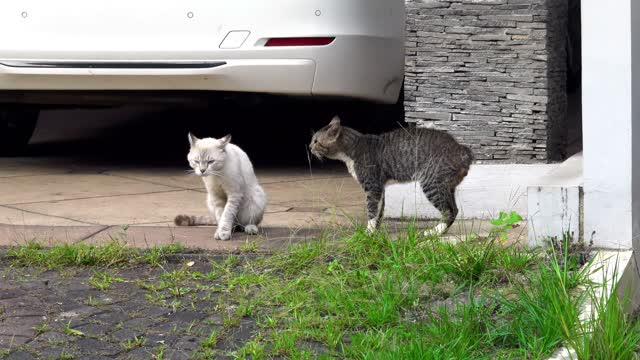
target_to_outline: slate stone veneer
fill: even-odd
[[[477,160],[484,162],[501,162],[526,163],[562,160],[565,156],[567,99],[566,94],[566,52],[567,0],[407,0],[407,34],[405,92],[405,120],[424,126],[446,130],[473,149]]]

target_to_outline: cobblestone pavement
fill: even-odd
[[[249,338],[257,324],[247,318],[232,320],[229,315],[235,307],[218,302],[218,291],[215,282],[195,279],[183,279],[176,291],[183,293],[170,295],[173,290],[169,285],[165,292],[155,290],[154,286],[163,281],[171,282],[171,274],[192,262],[183,260],[157,267],[141,266],[117,270],[104,270],[113,281],[109,289],[101,290],[90,282],[102,271],[88,268],[66,268],[59,270],[40,271],[29,268],[12,268],[6,263],[0,265],[0,358],[9,359],[149,359],[153,358],[176,359],[198,358],[202,349],[202,342],[213,331],[225,329],[224,334],[213,348],[216,358],[225,358],[224,354],[236,348]],[[207,274],[211,271],[213,258],[197,258],[188,272]]]

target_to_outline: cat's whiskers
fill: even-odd
[[[208,171],[203,175],[208,176],[214,176],[222,178],[223,174],[222,172],[212,171]]]
[[[309,149],[305,145],[305,149],[308,161],[310,177],[313,177],[313,174],[311,161],[311,157]]]

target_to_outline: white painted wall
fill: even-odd
[[[527,220],[529,245],[533,247],[547,245],[547,238],[552,237],[561,238],[567,232],[571,232],[576,240],[582,233],[580,217],[581,205],[581,189],[583,185],[583,153],[578,153],[565,161],[547,174],[538,184],[529,187],[527,199],[528,205],[528,213]]]
[[[583,129],[584,157],[584,203],[585,239],[589,240],[592,236],[596,246],[611,248],[631,248],[632,243],[632,88],[631,3],[639,0],[582,0]],[[640,72],[640,67],[636,58],[636,67]]]
[[[527,217],[527,190],[529,186],[541,184],[542,180],[548,173],[557,168],[558,164],[538,164],[526,165],[504,164],[491,164],[489,165],[472,165],[468,175],[457,189],[456,194],[457,203],[460,211],[459,218],[476,219],[488,219],[496,217],[500,211],[517,211],[523,216]],[[390,218],[406,217],[411,218],[429,218],[436,219],[440,218],[440,214],[428,201],[424,195],[419,184],[415,183],[388,185],[385,191],[385,217]]]

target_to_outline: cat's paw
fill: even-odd
[[[246,225],[244,228],[244,232],[249,235],[254,235],[258,234],[258,227],[255,225]]]
[[[230,230],[226,230],[218,229],[215,233],[214,235],[214,239],[217,240],[224,240],[222,241],[230,240],[231,238],[231,232]]]
[[[374,219],[368,221],[367,226],[366,232],[369,234],[373,234],[376,231],[377,227],[377,221]]]
[[[447,229],[447,225],[444,223],[440,223],[437,225],[432,229],[428,229],[424,231],[424,236],[438,236],[443,234]]]

